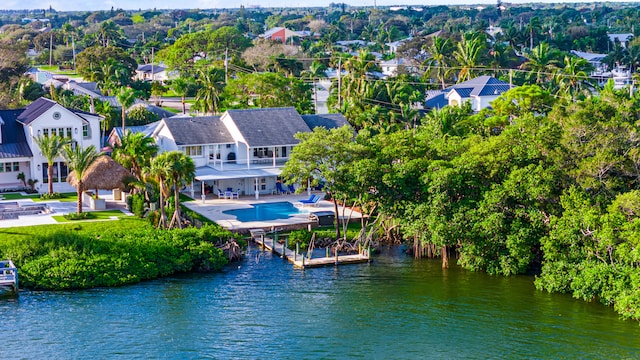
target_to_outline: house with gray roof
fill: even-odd
[[[211,188],[224,191],[230,188],[242,194],[270,194],[276,187],[276,182],[282,167],[299,141],[294,134],[301,132],[309,132],[316,127],[337,128],[349,124],[341,114],[301,115],[292,107],[287,108],[275,108],[228,110],[219,117],[212,116],[208,117],[175,116],[161,120],[151,135],[156,140],[161,152],[175,150],[182,151],[193,159],[196,165],[196,179],[204,191]]]
[[[490,76],[481,76],[476,78],[451,86],[443,90],[429,91],[427,93],[425,104],[425,108],[430,109],[439,109],[445,106],[460,106],[466,102],[470,102],[473,110],[477,112],[490,106],[490,103],[503,93],[510,89],[514,86]]]
[[[18,173],[24,173],[26,180],[30,179],[37,180],[36,188],[42,191],[46,191],[49,181],[53,182],[54,191],[63,192],[74,191],[73,187],[66,183],[68,168],[61,158],[57,158],[53,165],[53,178],[48,180],[48,164],[47,159],[43,157],[39,148],[33,139],[40,136],[58,135],[70,139],[78,146],[84,147],[92,145],[100,149],[100,123],[102,119],[99,115],[73,109],[66,108],[54,101],[44,98],[39,98],[25,108],[12,110],[0,110],[0,189],[20,188],[23,184],[17,180]]]

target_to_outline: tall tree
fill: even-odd
[[[121,87],[119,91],[116,95],[116,97],[121,106],[122,126],[122,131],[124,135],[126,126],[126,110],[134,103],[137,96],[137,92],[133,89],[129,87]]]
[[[71,140],[57,135],[51,136],[45,136],[41,135],[33,138],[39,148],[42,155],[46,158],[48,166],[47,172],[48,180],[48,193],[53,194],[53,166],[57,157],[61,155],[64,147],[71,142]]]
[[[149,166],[153,157],[157,154],[158,148],[153,138],[145,136],[143,133],[133,133],[127,130],[124,134],[120,144],[116,144],[113,153],[114,159],[120,163],[124,167],[130,170],[132,175],[139,181],[143,181],[142,169]]]
[[[82,213],[82,194],[84,191],[84,185],[83,178],[87,170],[102,154],[98,152],[93,145],[87,147],[83,149],[80,145],[73,146],[70,144],[66,144],[63,149],[62,155],[70,171],[75,171],[78,182],[76,187],[77,193],[77,212],[78,214]]]
[[[180,151],[171,151],[160,154],[155,161],[164,162],[168,170],[168,177],[164,180],[171,186],[173,186],[174,196],[174,204],[175,208],[174,213],[170,222],[169,227],[177,226],[178,228],[182,228],[182,222],[180,214],[180,188],[186,183],[193,181],[195,174],[195,164],[192,158]]]
[[[158,222],[158,228],[164,228],[167,226],[166,205],[166,198],[169,194],[167,183],[170,176],[171,167],[167,156],[158,156],[153,159],[148,167],[144,167],[143,174],[148,177],[149,177],[158,183],[160,218]]]
[[[452,54],[453,48],[449,40],[441,37],[437,36],[433,38],[431,45],[425,48],[428,56],[424,63],[427,67],[427,74],[435,74],[436,80],[440,82],[443,90],[446,86],[445,82],[450,71],[449,66],[449,60]]]
[[[212,67],[213,68],[200,70],[196,81],[200,88],[196,95],[196,103],[198,108],[205,113],[209,113],[214,114],[220,111],[221,95],[225,85],[225,77],[224,70]]]
[[[337,220],[338,211],[337,198],[340,188],[340,178],[353,157],[353,153],[350,149],[353,143],[353,129],[347,126],[329,130],[322,127],[316,127],[311,133],[299,133],[294,136],[300,140],[300,144],[294,148],[289,159],[283,169],[281,177],[291,179],[291,183],[306,183],[309,179],[313,185],[317,185],[321,180],[325,182],[323,188],[332,199]],[[336,239],[340,239],[340,226],[336,220]]]
[[[183,114],[187,113],[186,112],[186,108],[185,99],[188,94],[192,91],[195,86],[195,82],[190,78],[180,77],[173,80],[170,87],[176,94],[180,95],[181,99],[182,109]]]
[[[457,43],[457,46],[453,53],[455,59],[459,68],[458,78],[458,82],[463,82],[472,79],[477,74],[478,70],[480,57],[485,47],[485,41],[484,36],[482,36],[477,33],[470,33],[464,35],[460,42]]]

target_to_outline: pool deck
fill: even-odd
[[[287,201],[295,204],[298,200],[304,200],[310,197],[306,194],[264,195],[257,199],[253,196],[236,199],[220,199],[209,196],[205,201],[199,200],[181,203],[190,209],[201,214],[211,220],[225,228],[234,232],[247,233],[253,229],[287,229],[304,228],[317,225],[317,221],[313,221],[309,219],[309,214],[319,212],[334,211],[333,203],[329,201],[321,200],[314,206],[308,206],[301,208],[305,213],[293,215],[287,219],[282,219],[263,221],[242,222],[237,220],[235,216],[223,213],[223,211],[235,209],[251,208],[251,204],[259,204],[281,202]],[[343,212],[346,219],[351,213],[351,219],[359,219],[363,216],[358,212],[338,206],[339,217],[343,219]],[[322,196],[322,193],[315,193]]]

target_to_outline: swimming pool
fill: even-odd
[[[282,219],[287,219],[294,214],[308,213],[308,211],[299,209],[289,202],[274,202],[276,203],[251,204],[252,208],[246,209],[235,209],[222,211],[222,213],[234,216],[241,222],[264,221]]]

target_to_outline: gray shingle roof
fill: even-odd
[[[298,112],[292,107],[290,108],[272,108],[260,109],[228,110],[227,112],[240,131],[250,147],[262,147],[278,145],[291,145],[298,144],[299,140],[294,137],[294,134],[301,132],[309,132],[310,129]]]
[[[310,129],[314,129],[316,127],[323,127],[328,129],[337,128],[344,126],[349,124],[345,117],[341,114],[318,114],[314,115],[302,115],[302,117],[305,122]]]
[[[235,141],[224,124],[220,121],[220,117],[213,116],[203,117],[186,118],[182,117],[168,118],[163,120],[172,135],[177,145],[217,144],[224,143],[232,143]]]
[[[24,112],[24,109],[17,109],[13,110],[0,110],[0,117],[3,123],[2,128],[2,144],[0,144],[0,159],[8,159],[22,157],[32,157],[33,155],[26,140],[23,126],[17,122],[17,118]]]
[[[36,100],[25,108],[23,112],[16,119],[26,125],[30,124],[32,122],[52,107],[56,105],[54,101],[41,97]]]

